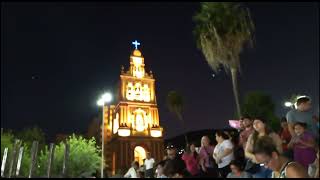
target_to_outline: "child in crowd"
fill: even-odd
[[[302,165],[307,169],[308,169],[309,164],[313,163],[313,162],[316,158],[315,143],[315,139],[311,132],[307,131],[306,128],[307,125],[304,123],[299,122],[295,123],[293,127],[294,129],[294,133],[295,133],[290,142],[288,145],[288,147],[293,149],[294,156],[294,160]]]

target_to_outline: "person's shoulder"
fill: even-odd
[[[228,172],[227,178],[233,178],[233,173],[231,171],[229,174]]]
[[[292,162],[288,164],[286,168],[286,172],[287,178],[294,178],[294,177],[298,178],[302,178],[306,177],[307,178],[308,176],[307,172],[306,172],[304,167],[298,163],[296,162]]]
[[[248,172],[244,171],[243,172],[244,177],[248,178],[252,178],[252,174]]]

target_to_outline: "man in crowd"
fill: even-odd
[[[296,109],[293,109],[288,112],[286,116],[288,123],[288,125],[289,131],[292,137],[296,134],[294,132],[293,125],[297,122],[306,123],[307,125],[307,130],[313,133],[317,140],[319,139],[319,133],[317,128],[317,124],[314,121],[312,117],[311,107],[311,100],[309,97],[305,96],[298,98],[296,104],[297,105]]]
[[[185,176],[188,176],[189,174],[187,172],[186,166],[184,162],[181,157],[182,156],[178,154],[177,147],[171,143],[170,142],[166,148],[167,156],[167,157],[166,161],[169,162],[169,160],[174,160],[171,162],[174,162],[175,169],[178,169],[183,172]]]
[[[145,162],[144,161],[145,169],[145,177],[148,178],[152,178],[154,177],[154,173],[152,172],[154,172],[153,167],[155,163],[155,161],[152,157],[151,159],[151,155],[150,152],[147,152]]]
[[[252,123],[252,118],[246,115],[242,118],[244,129],[240,134],[239,145],[243,147],[243,149],[245,149],[247,140],[248,138],[254,131]]]

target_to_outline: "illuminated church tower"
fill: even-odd
[[[159,123],[159,116],[156,99],[155,90],[155,80],[151,71],[148,74],[145,70],[144,58],[138,48],[139,43],[136,41],[132,43],[136,46],[130,57],[130,67],[126,72],[123,67],[121,71],[118,95],[118,100],[117,105],[111,105],[109,109],[105,106],[104,111],[105,149],[105,157],[108,170],[115,174],[115,171],[119,169],[126,169],[130,167],[132,161],[137,160],[141,166],[146,155],[146,152],[151,152],[152,157],[157,161],[161,160],[164,154],[163,141],[163,130]]]

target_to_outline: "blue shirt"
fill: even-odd
[[[313,116],[311,111],[301,111],[294,109],[293,109],[289,111],[286,116],[288,123],[293,123],[299,122],[306,123],[307,125],[307,130],[311,132],[317,137],[318,137],[319,131],[318,133],[317,124],[313,121],[312,116]]]

